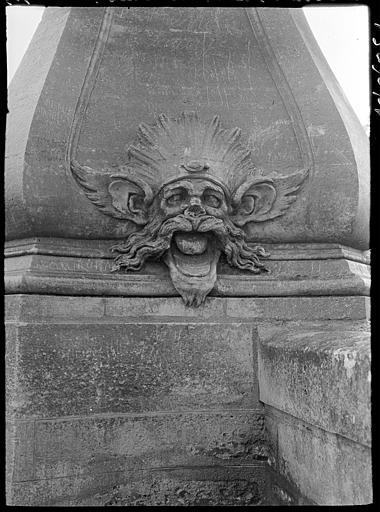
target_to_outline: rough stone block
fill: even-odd
[[[47,479],[69,477],[77,474],[84,475],[93,475],[121,471],[176,466],[200,466],[248,464],[266,459],[266,437],[263,414],[252,412],[225,411],[212,413],[201,412],[151,415],[106,416],[55,420],[41,420],[36,422],[36,428],[34,454],[35,458],[35,479]]]
[[[268,466],[267,471],[267,476],[270,482],[270,487],[268,503],[273,506],[288,506],[311,505],[316,505],[316,503],[300,493],[299,489],[286,478],[282,475],[272,466]]]
[[[80,297],[60,296],[38,295],[37,296],[29,295],[16,294],[7,296],[5,302],[5,315],[8,322],[12,321],[31,322],[43,322],[56,321],[62,319],[67,319],[71,320],[91,318],[94,319],[100,319],[104,314],[104,299],[100,297]]]
[[[12,480],[17,481],[32,479],[34,474],[34,446],[35,426],[33,421],[22,421],[18,422],[7,422],[7,450],[11,465],[8,469],[11,471],[12,476]]]
[[[180,297],[101,297],[89,296],[85,297],[75,296],[63,296],[15,294],[6,296],[5,305],[5,314],[7,322],[32,322],[45,323],[58,320],[94,319],[101,320],[104,316],[104,321],[121,322],[125,319],[149,318],[170,319],[188,319],[192,322],[209,319],[221,321],[225,320],[225,314],[226,306],[225,299],[221,298],[208,297],[202,308],[190,308],[185,306]]]
[[[332,432],[338,433],[366,445],[371,445],[371,370],[369,333],[365,330],[367,326],[360,323],[351,323],[350,329],[337,323],[329,323],[329,329],[321,331],[317,326],[306,329],[304,325],[280,330],[274,335],[265,339],[261,334],[259,346],[259,376],[260,398],[264,403]]]
[[[90,297],[73,297],[42,295],[30,295],[16,294],[6,296],[6,317],[7,321],[36,322],[47,322],[53,319],[71,320],[91,318],[100,320],[104,316],[104,320],[117,322],[140,317],[146,318],[175,319],[187,318],[192,321],[205,320],[216,320],[220,322],[231,319],[242,321],[261,322],[286,321],[347,320],[360,320],[369,319],[370,298],[364,296],[330,297],[264,297],[226,298],[208,297],[204,306],[200,309],[185,307],[180,297]]]
[[[325,431],[303,422],[291,416],[272,411],[276,416],[278,435],[278,465],[277,470],[298,489],[300,493],[319,505],[360,505],[372,503],[371,452],[369,448],[339,435]]]
[[[144,473],[144,479],[138,474],[133,479],[108,491],[108,493],[98,494],[88,500],[84,500],[80,503],[105,506],[145,506],[149,505],[158,506],[168,505],[175,506],[224,506],[231,505],[250,506],[266,504],[268,481],[265,471],[265,466],[258,464],[256,466],[235,468],[218,467],[212,468],[169,468]]]
[[[182,300],[176,297],[149,298],[137,297],[108,297],[104,299],[105,301],[105,314],[107,318],[124,318],[133,317],[174,318],[189,319],[191,322],[199,320],[215,318],[221,321],[225,318],[225,299],[209,297],[201,308],[193,308],[185,306]]]
[[[250,323],[168,323],[162,322],[142,323],[86,323],[82,322],[62,323],[20,325],[7,338],[7,353],[10,361],[17,352],[17,366],[12,370],[15,376],[8,394],[8,413],[17,417],[48,417],[97,413],[154,411],[161,410],[186,410],[194,408],[250,408],[258,406],[256,329]]]
[[[16,506],[60,506],[65,505],[73,506],[75,501],[77,501],[84,497],[90,496],[102,491],[104,489],[111,488],[125,480],[122,473],[104,473],[99,479],[99,475],[92,476],[86,475],[77,475],[68,477],[44,480],[32,480],[13,483],[7,497],[7,505]]]
[[[12,499],[14,487],[14,483],[18,481],[32,480],[34,477],[34,422],[28,422],[22,421],[20,422],[6,421],[6,470],[5,481],[6,487],[5,491],[7,504],[12,503]]]
[[[368,319],[369,315],[369,306],[370,302],[368,297],[359,296],[349,297],[330,297],[288,297],[254,298],[250,297],[244,298],[227,298],[227,316],[231,318],[245,318],[252,321],[258,320],[267,321],[287,320],[292,321],[300,320],[304,321],[323,320],[355,320]]]
[[[264,463],[256,463],[255,465],[239,467],[175,467],[152,470],[126,471],[93,476],[80,475],[60,478],[19,483],[15,486],[14,505],[31,506],[35,505],[52,506],[152,506],[175,505],[179,506],[224,505],[233,505],[250,506],[267,504],[268,488],[269,483]]]

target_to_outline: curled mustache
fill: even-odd
[[[123,267],[129,270],[140,270],[147,259],[151,257],[158,258],[164,254],[170,247],[173,234],[179,231],[189,232],[194,231],[203,233],[210,232],[215,234],[217,245],[220,250],[225,253],[228,262],[231,266],[257,273],[267,270],[259,258],[269,256],[262,247],[257,246],[252,248],[248,246],[245,240],[245,234],[243,230],[233,225],[229,219],[222,219],[207,215],[196,217],[181,214],[163,222],[158,215],[140,231],[131,234],[127,240],[111,247],[111,251],[119,253],[114,262],[113,272]]]
[[[127,240],[111,247],[111,251],[120,253],[115,260],[112,272],[124,267],[128,270],[140,270],[147,259],[151,257],[159,258],[170,246],[173,233],[180,230],[189,231],[193,230],[191,220],[183,215],[180,215],[176,217],[170,218],[163,222],[159,216],[155,216],[141,231],[131,234]]]

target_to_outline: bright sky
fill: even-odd
[[[363,126],[369,126],[369,35],[368,8],[364,6],[314,6],[302,8],[322,51],[358,117]],[[8,83],[9,83],[18,67],[43,14],[44,7],[34,6],[11,6],[6,8],[7,20],[7,39]]]

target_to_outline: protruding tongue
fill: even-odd
[[[184,274],[188,276],[201,277],[208,275],[210,273],[212,260],[212,255],[206,250],[208,246],[208,240],[205,234],[199,233],[179,233],[181,232],[175,234],[175,246],[172,252],[175,263],[179,270]]]
[[[202,255],[198,255],[190,256],[183,254],[178,251],[173,251],[173,257],[176,265],[178,269],[180,269],[182,273],[189,276],[200,277],[208,275],[211,269],[211,263],[212,259],[207,252]]]
[[[216,245],[216,241],[211,233],[204,234],[195,232],[187,233],[176,233],[173,239],[170,248],[165,254],[165,262],[168,266],[173,284],[182,297],[186,305],[197,307],[201,305],[214,286],[216,281],[216,269],[218,260],[220,255],[220,251]]]
[[[193,233],[179,232],[174,235],[176,245],[183,254],[193,255],[202,254],[206,250],[208,241],[206,236],[201,233]]]

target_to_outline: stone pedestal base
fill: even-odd
[[[266,426],[274,443],[273,467],[276,473],[295,483],[300,492],[318,505],[339,505],[368,504],[372,502],[370,393],[371,387],[370,344],[367,321],[333,321],[289,323],[285,326],[259,328],[259,373],[260,399],[265,405]]]
[[[186,310],[179,299],[137,299],[129,312],[127,303],[134,299],[114,298],[14,295],[7,298],[9,311],[7,336],[8,380],[8,410],[11,434],[9,440],[12,504],[28,505],[80,504],[81,500],[96,495],[98,500],[111,501],[114,486],[121,485],[124,493],[118,497],[126,504],[175,504],[198,504],[207,499],[216,504],[234,504],[233,487],[246,505],[262,502],[267,493],[265,475],[261,461],[266,459],[266,443],[263,411],[258,399],[257,362],[257,330],[252,322],[223,317],[224,299],[216,299],[216,308],[208,308],[211,319],[199,318],[196,310]],[[166,318],[158,309],[167,307]],[[141,308],[136,320],[137,306]]]
[[[111,274],[105,270],[110,261],[101,254],[79,245],[78,254],[64,254],[64,242],[59,253],[52,254],[52,244],[38,240],[28,244],[9,244],[6,309],[7,335],[8,505],[238,505],[319,503],[323,505],[370,502],[368,340],[365,334],[368,314],[368,271],[365,257],[338,247],[307,247],[302,259],[290,260],[296,246],[270,247],[272,273],[266,277],[222,271],[214,293],[199,310],[183,306],[162,267],[152,265],[141,274]],[[71,285],[77,295],[67,296]]]

